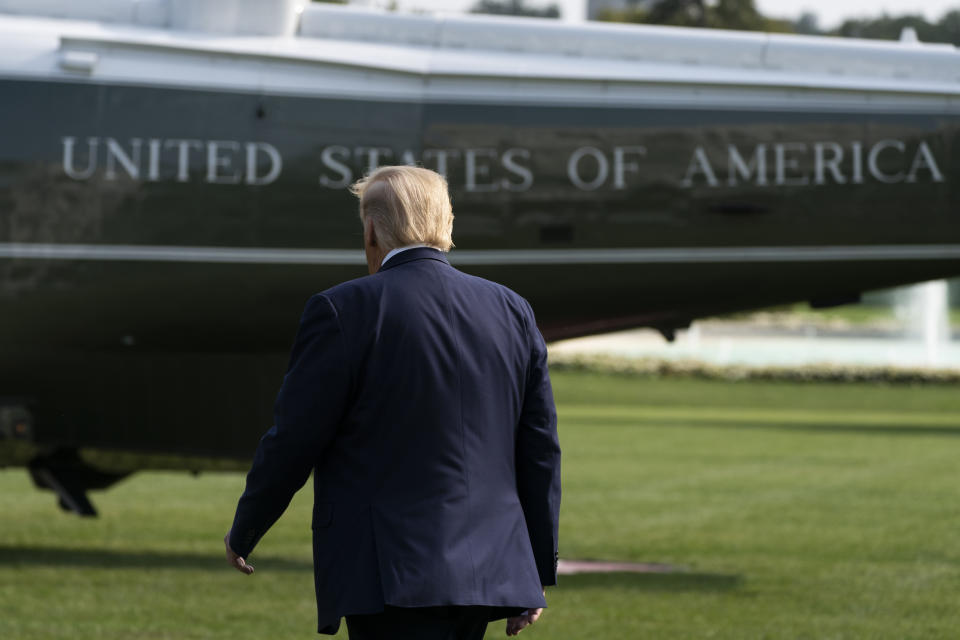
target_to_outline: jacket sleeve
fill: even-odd
[[[542,336],[536,326],[533,314],[528,305],[527,330],[530,346],[530,359],[522,408],[517,432],[516,449],[517,489],[525,517],[539,575],[543,586],[555,585],[557,581],[559,512],[561,495],[560,452],[557,430],[557,417],[547,365],[547,350]]]
[[[230,535],[230,547],[242,557],[247,557],[260,539],[285,510],[293,496],[304,484],[317,460],[334,436],[346,409],[350,380],[345,343],[336,309],[328,298],[321,294],[310,298],[303,313],[287,371],[274,406],[274,425],[262,436],[246,479],[246,488],[239,501]]]

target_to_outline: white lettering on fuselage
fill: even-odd
[[[922,140],[912,151],[904,141],[884,139],[865,148],[861,141],[850,142],[849,155],[841,144],[830,141],[813,143],[787,142],[755,145],[751,153],[745,154],[735,145],[727,145],[726,156],[712,159],[705,146],[697,146],[691,155],[686,172],[680,183],[684,188],[699,185],[718,188],[722,184],[717,176],[726,174],[725,185],[732,186],[750,184],[757,186],[795,186],[835,184],[863,184],[865,171],[875,181],[886,184],[915,183],[925,177],[934,183],[944,182],[945,178],[928,143]],[[768,175],[768,169],[773,166],[772,178]]]
[[[325,145],[319,149],[318,184],[327,189],[344,189],[360,177],[380,166],[392,164],[423,165],[457,181],[452,187],[467,193],[527,192],[538,182],[535,167],[554,166],[562,160],[568,186],[587,193],[605,189],[619,191],[644,187],[644,181],[673,182],[683,188],[766,187],[795,187],[837,185],[859,185],[869,181],[882,184],[942,183],[947,180],[932,142],[883,139],[875,141],[760,142],[752,144],[694,145],[685,166],[677,167],[672,178],[664,174],[672,170],[647,145],[581,146],[559,156],[520,147],[488,147],[397,149],[380,146]],[[61,139],[63,172],[79,182],[101,174],[105,180],[200,182],[216,185],[269,185],[280,179],[284,161],[277,147],[265,141],[207,140],[188,138],[129,138],[65,136]]]
[[[62,167],[67,176],[76,180],[88,180],[96,173],[103,157],[104,177],[108,180],[128,179],[155,182],[167,179],[183,182],[199,179],[211,184],[234,184],[265,185],[277,180],[282,170],[282,158],[275,146],[265,142],[242,142],[231,140],[163,139],[130,138],[123,143],[114,138],[88,137],[78,144],[78,138],[73,136],[62,137]]]

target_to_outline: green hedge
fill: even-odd
[[[571,355],[549,354],[549,364],[552,371],[580,371],[641,377],[679,377],[731,381],[770,381],[819,383],[852,382],[905,385],[918,384],[952,385],[960,383],[960,369],[905,368],[885,366],[835,365],[827,364],[786,367],[778,366],[717,365],[691,360],[670,360],[651,358],[629,358],[599,355]]]

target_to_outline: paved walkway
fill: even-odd
[[[651,563],[631,563],[591,561],[559,560],[557,572],[562,575],[567,575],[587,573],[615,573],[619,572],[638,573],[654,573],[661,574],[678,572],[678,568],[667,564]]]

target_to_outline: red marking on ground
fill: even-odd
[[[593,561],[559,560],[557,570],[560,575],[568,575],[586,573],[610,573],[619,572],[642,573],[672,573],[679,570],[671,565],[656,563],[628,563]]]

